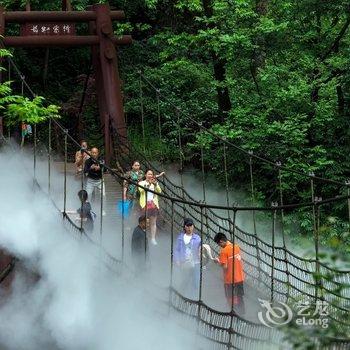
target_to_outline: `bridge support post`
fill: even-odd
[[[96,13],[96,22],[95,33],[99,38],[100,42],[99,47],[99,58],[101,70],[100,72],[101,76],[97,76],[97,80],[102,80],[105,98],[105,107],[106,113],[100,117],[104,118],[105,132],[106,162],[109,163],[112,155],[110,147],[111,143],[111,136],[108,130],[110,121],[115,128],[116,128],[118,137],[126,139],[126,129],[123,106],[120,80],[117,67],[118,66],[116,49],[112,41],[113,35],[113,31],[112,22],[110,14],[110,9],[109,5],[103,4],[97,4],[92,6],[92,10]],[[100,73],[96,71],[97,75]]]
[[[104,125],[105,115],[109,113],[107,113],[107,106],[105,96],[105,92],[104,88],[103,79],[99,56],[100,56],[100,50],[99,46],[91,46],[92,61],[92,65],[94,74],[95,84],[97,95],[98,105],[99,109],[99,113],[101,126]],[[89,23],[89,31],[92,36],[96,33],[96,24],[94,20]]]
[[[2,7],[0,7],[0,36],[4,36],[5,32],[5,9]],[[2,78],[2,70],[0,70],[0,83],[1,83],[3,79]],[[4,58],[0,58],[0,67],[2,67],[3,59]]]
[[[5,30],[5,23],[4,8],[2,7],[0,7],[0,36],[4,36]],[[0,134],[3,135],[3,117],[0,117]],[[2,71],[0,70],[0,83],[2,83]],[[3,60],[4,59],[0,58],[0,68],[2,67]]]

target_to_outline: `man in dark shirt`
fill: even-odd
[[[135,267],[135,273],[138,274],[145,271],[147,258],[148,258],[148,242],[146,232],[147,223],[147,219],[145,215],[141,215],[138,220],[140,224],[135,228],[133,232],[131,245],[132,257]]]
[[[103,180],[103,171],[102,167],[99,163],[103,163],[103,161],[99,160],[98,155],[99,157],[99,150],[96,148],[92,148],[90,154],[91,152],[91,157],[85,161],[84,169],[84,173],[87,179],[86,182],[86,190],[88,194],[88,198],[92,198],[92,195],[95,189],[98,189],[100,193],[102,192],[103,201],[105,201],[105,188]],[[106,215],[104,209],[102,215]]]

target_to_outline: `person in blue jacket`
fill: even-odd
[[[201,243],[201,239],[199,235],[194,232],[194,224],[191,218],[184,219],[183,231],[178,236],[175,247],[174,254],[174,263],[179,267],[181,275],[181,291],[187,296],[194,299],[198,298],[200,278],[200,265]]]

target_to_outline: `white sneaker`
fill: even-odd
[[[151,243],[154,245],[158,245],[157,241],[153,238],[152,240],[151,238]]]

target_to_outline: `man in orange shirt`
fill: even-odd
[[[221,249],[219,257],[215,259],[215,262],[219,264],[223,267],[224,277],[224,282],[225,294],[228,302],[231,307],[234,306],[234,309],[236,309],[238,314],[244,314],[245,310],[243,297],[244,293],[244,278],[245,278],[241,259],[240,248],[238,244],[233,244],[227,240],[226,234],[219,233],[215,235],[214,241],[223,249]]]

